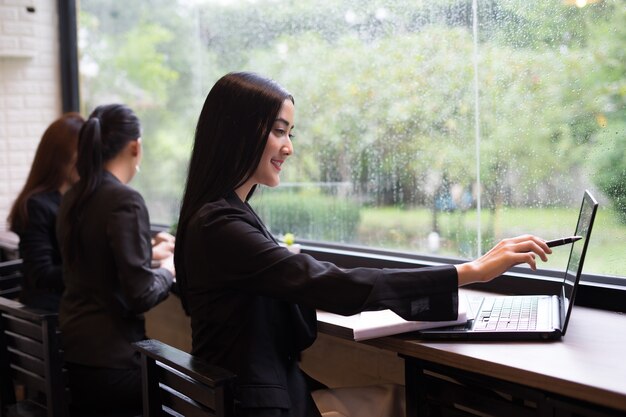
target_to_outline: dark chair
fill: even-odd
[[[0,297],[6,297],[4,298],[14,299],[18,298],[21,290],[22,281],[23,277],[22,272],[22,259],[18,259],[2,262],[0,262]]]
[[[157,340],[144,340],[133,344],[136,350],[141,354],[142,366],[143,398],[143,417],[168,416],[177,416],[181,415],[189,417],[202,416],[234,416],[233,384],[235,377],[233,373],[218,367],[210,365],[200,359]]]
[[[30,416],[64,417],[68,415],[67,408],[68,395],[65,386],[65,376],[60,348],[57,314],[29,308],[16,301],[0,297],[0,413],[1,417]],[[25,388],[24,398],[16,400],[15,386],[21,386]]]
[[[0,262],[5,262],[5,261],[18,259],[20,258],[19,251],[19,237],[16,233],[6,230],[8,231],[0,231]]]

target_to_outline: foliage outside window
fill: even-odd
[[[626,277],[626,52],[626,8],[621,0],[578,2],[555,0],[458,0],[454,1],[340,0],[141,1],[81,0],[79,35],[82,104],[85,115],[97,104],[121,100],[136,110],[143,122],[145,155],[141,173],[132,183],[145,195],[154,222],[175,223],[196,121],[206,94],[217,78],[229,71],[252,70],[272,77],[294,93],[296,105],[295,156],[286,162],[280,187],[260,191],[251,201],[276,235],[291,232],[300,238],[340,242],[452,257],[475,257],[503,237],[535,232],[548,239],[572,234],[584,188],[590,189],[601,202],[585,271]],[[544,268],[564,269],[568,250],[560,248]]]

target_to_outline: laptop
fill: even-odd
[[[470,301],[469,306],[477,307],[476,313],[468,311],[468,315],[474,318],[461,325],[424,330],[418,332],[421,338],[430,339],[495,340],[511,340],[558,339],[565,335],[581,274],[590,236],[598,205],[596,200],[589,191],[585,191],[574,236],[583,237],[572,244],[567,267],[564,274],[559,295],[501,296],[489,296]]]

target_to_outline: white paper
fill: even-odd
[[[443,327],[467,322],[467,302],[466,297],[459,294],[459,299],[458,316],[456,320],[448,321],[409,321],[405,320],[390,310],[368,311],[358,314],[350,316],[343,316],[323,311],[317,311],[318,320],[329,324],[338,326],[352,330],[354,340],[358,341],[397,334],[439,327]]]

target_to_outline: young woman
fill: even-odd
[[[534,269],[536,254],[544,260],[551,251],[541,239],[533,236],[524,236],[502,241],[480,259],[460,265],[412,269],[382,269],[362,268],[343,270],[330,263],[318,261],[305,254],[293,254],[278,244],[248,203],[257,185],[278,186],[280,172],[293,152],[291,133],[294,126],[294,98],[273,81],[252,73],[230,73],[221,78],[209,93],[199,118],[179,220],[175,258],[182,300],[191,317],[193,354],[235,372],[238,376],[236,390],[239,416],[320,416],[319,411],[311,397],[307,380],[298,367],[298,354],[316,339],[316,308],[347,315],[362,311],[388,308],[408,320],[451,320],[457,317],[458,286],[492,279],[516,264],[527,262]]]
[[[20,255],[23,260],[23,270],[24,278],[20,298],[21,302],[32,307],[58,312],[60,298],[64,287],[62,277],[61,257],[57,241],[55,228],[58,210],[62,196],[78,179],[75,167],[78,137],[79,132],[84,122],[83,118],[77,113],[67,113],[52,123],[45,131],[38,146],[26,183],[15,201],[7,219],[11,230],[18,234]]]
[[[93,409],[117,415],[132,415],[141,413],[141,384],[140,365],[131,343],[145,338],[144,313],[167,297],[174,278],[173,253],[161,260],[161,268],[151,269],[152,251],[148,211],[141,195],[127,185],[137,172],[142,156],[140,121],[128,107],[117,104],[96,107],[81,130],[78,145],[77,169],[81,179],[65,196],[60,207],[57,228],[63,262],[65,288],[60,307],[60,325],[72,399],[72,406],[77,414],[88,415]]]

